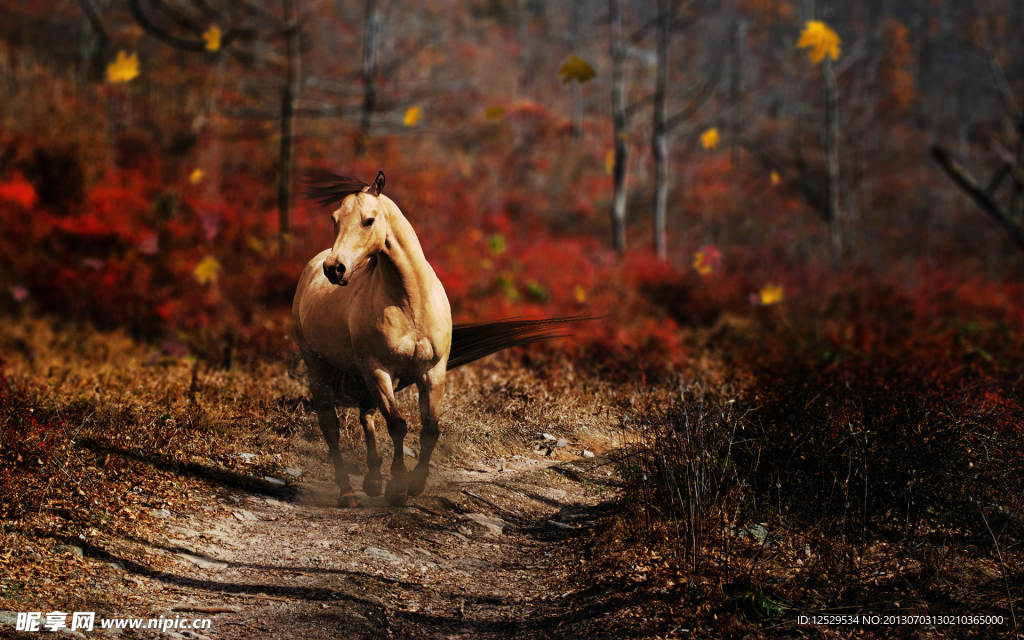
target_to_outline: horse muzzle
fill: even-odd
[[[325,262],[323,265],[323,271],[325,276],[332,285],[346,286],[349,283],[349,279],[346,275],[346,268],[343,264],[333,265],[329,265]]]

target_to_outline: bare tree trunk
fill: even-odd
[[[826,216],[829,226],[831,258],[834,268],[838,265],[842,257],[843,245],[839,192],[839,158],[837,145],[838,135],[838,106],[836,82],[831,61],[827,59],[823,62],[822,71],[825,87],[825,118],[824,147],[827,167],[826,186]]]
[[[624,253],[626,246],[626,227],[625,223],[626,195],[625,188],[627,149],[625,137],[626,115],[624,73],[623,69],[625,54],[622,32],[621,0],[609,0],[610,18],[610,42],[613,65],[612,84],[612,98],[614,141],[614,158],[613,175],[614,191],[612,217],[613,246],[620,253]]]
[[[571,136],[574,141],[578,141],[582,135],[582,118],[583,112],[582,89],[582,82],[571,82],[572,113]],[[580,14],[578,1],[573,0],[569,4],[569,15],[573,54],[580,57],[580,22],[582,18]]]
[[[519,53],[518,65],[518,93],[520,98],[527,96],[529,78],[528,72],[530,53],[527,39],[528,37],[529,13],[526,0],[518,0],[517,4],[518,22],[518,28],[517,33]]]
[[[671,0],[659,0],[659,10],[656,40],[656,59],[657,63],[654,95],[653,99],[654,105],[652,149],[655,171],[654,220],[654,245],[657,256],[660,260],[667,260],[667,246],[665,233],[667,198],[668,193],[667,174],[666,108],[668,51],[671,32]]]
[[[82,52],[82,58],[89,77],[95,80],[102,78],[103,70],[103,53],[109,43],[109,39],[103,26],[99,13],[91,0],[79,0],[79,4],[90,26],[94,39],[86,39],[83,35]]]
[[[279,216],[279,232],[281,236],[283,251],[285,235],[290,233],[290,213],[292,190],[292,179],[294,159],[294,138],[295,104],[299,94],[300,59],[298,24],[295,0],[283,0],[283,6],[287,37],[286,44],[288,66],[287,71],[287,79],[282,98],[280,157],[280,170],[278,192]]]
[[[741,114],[743,42],[746,31],[745,21],[741,18],[737,18],[733,24],[732,39],[732,48],[730,70],[730,95],[731,135],[730,139],[731,157],[731,165],[734,170],[739,168],[741,155],[738,141],[741,137],[742,120]]]
[[[377,68],[377,34],[379,30],[379,12],[377,7],[376,0],[367,0],[364,30],[363,57],[361,76],[364,88],[364,97],[360,127],[360,134],[357,140],[356,149],[357,155],[363,156],[366,151],[366,141],[368,137],[376,102],[376,90],[375,79]]]

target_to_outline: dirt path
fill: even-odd
[[[457,465],[443,463],[433,472],[427,494],[403,508],[389,508],[382,499],[359,494],[360,507],[352,511],[335,508],[337,491],[333,484],[315,480],[302,482],[290,500],[237,492],[215,499],[194,517],[167,517],[163,538],[151,549],[164,558],[159,571],[137,576],[136,597],[150,602],[153,615],[214,618],[211,629],[202,633],[209,638],[265,638],[289,636],[307,638],[472,638],[548,637],[577,588],[579,561],[572,551],[600,516],[610,510],[614,493],[613,467],[600,457],[564,462],[534,455]],[[180,636],[170,633],[162,637],[198,637],[189,631]]]

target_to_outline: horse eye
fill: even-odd
[[[373,218],[369,218],[362,223],[364,227],[369,227],[373,224],[375,219]]]

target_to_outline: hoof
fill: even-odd
[[[388,486],[385,496],[386,501],[389,505],[394,507],[403,506],[408,501],[408,493],[403,482],[400,491],[398,487],[393,488],[394,482],[390,482]]]
[[[347,493],[341,495],[338,502],[338,508],[355,508],[358,506],[356,496],[352,493]]]
[[[368,496],[375,497],[381,495],[383,484],[382,479],[379,475],[374,477],[368,475],[364,477],[363,484],[363,491]]]
[[[410,479],[408,489],[408,495],[413,497],[421,495],[424,491],[427,478],[427,474],[425,472],[421,474],[417,471],[413,471],[410,475]]]

